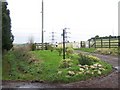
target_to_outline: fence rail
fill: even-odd
[[[89,48],[93,47],[98,48],[116,48],[120,47],[120,36],[111,36],[107,37],[95,37],[88,40],[89,42]]]
[[[37,50],[41,50],[42,48],[42,43],[35,43],[36,49]],[[50,44],[48,43],[44,43],[43,46],[44,49],[47,49],[47,46]]]

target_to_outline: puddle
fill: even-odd
[[[18,87],[16,88],[30,88],[28,89],[32,88],[36,88],[34,89],[37,90],[41,88],[53,88],[54,87],[55,89],[55,86],[52,86],[47,84],[35,83],[34,84],[30,83],[30,84],[21,85]]]
[[[26,85],[22,86],[19,86],[19,88],[39,88],[39,87],[32,85]]]

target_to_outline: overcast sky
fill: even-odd
[[[55,34],[55,38],[57,42],[58,42],[62,41],[61,32],[62,34],[62,29],[66,27],[66,28],[70,28],[70,29],[66,31],[71,32],[71,34],[67,34],[71,37],[67,40],[72,41],[85,41],[97,35],[101,36],[118,35],[118,1],[120,1],[120,0],[44,0],[44,31],[45,29],[44,36],[44,42],[51,42],[51,33],[52,31],[56,32]],[[35,43],[36,42],[41,42],[41,25],[42,27],[41,20],[42,20],[41,16],[42,16],[41,12],[42,8],[41,4],[42,0],[7,0],[8,2],[8,7],[10,10],[11,21],[12,25],[12,32],[15,37],[14,43],[24,43],[28,42],[28,38],[33,35]]]

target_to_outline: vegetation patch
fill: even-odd
[[[118,53],[118,48],[98,48],[95,50],[95,54],[96,53],[107,55],[118,55],[119,51]]]
[[[97,48],[77,48],[74,50],[80,50],[81,51],[93,53],[96,49]]]
[[[84,52],[95,53],[106,55],[112,55],[117,56],[119,53],[119,49],[117,48],[79,48],[74,50],[79,50]]]
[[[70,55],[70,57],[63,60],[62,57],[63,56],[59,56],[59,52],[55,50],[51,52],[50,50],[45,50],[43,51],[34,51],[26,52],[25,56],[24,54],[24,57],[22,53],[22,58],[19,58],[19,54],[16,55],[15,53],[21,53],[19,52],[11,51],[7,53],[4,57],[7,58],[3,61],[9,63],[9,69],[8,70],[6,69],[3,74],[3,80],[41,80],[46,82],[63,83],[67,83],[72,82],[89,79],[89,78],[96,77],[110,73],[112,69],[112,66],[109,64],[100,60],[99,58],[89,55],[83,55],[82,58],[81,57],[82,54],[75,54]],[[83,65],[79,59],[81,58],[81,60],[84,60],[83,56],[91,62],[90,64],[86,61]],[[5,62],[3,66],[4,66],[4,70],[6,68],[8,68],[8,65],[7,67]],[[34,61],[30,63],[33,59],[29,59],[32,58],[34,58],[37,63],[34,62]],[[5,75],[6,74],[8,75]]]

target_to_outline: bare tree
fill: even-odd
[[[35,49],[34,37],[32,36],[31,35],[28,39],[28,42],[30,50],[34,51]]]

